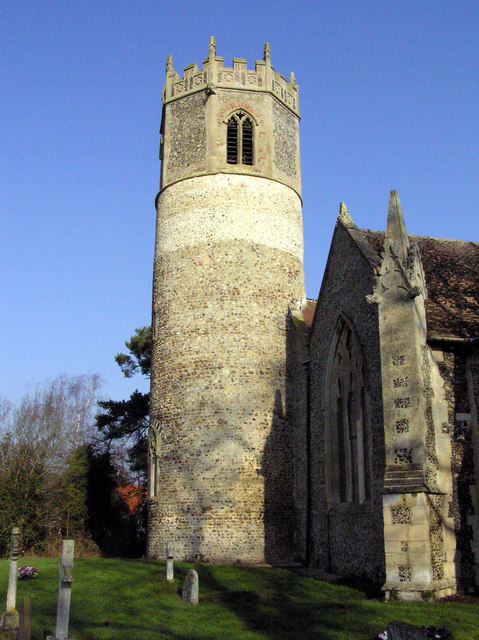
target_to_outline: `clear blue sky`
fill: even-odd
[[[113,358],[136,327],[150,323],[151,282],[155,219],[154,200],[158,187],[159,166],[158,155],[161,96],[167,54],[172,53],[176,71],[207,58],[209,35],[216,36],[217,52],[229,67],[233,57],[247,57],[249,69],[263,54],[264,41],[270,41],[273,67],[287,77],[294,70],[300,91],[306,282],[309,297],[317,296],[340,200],[345,201],[358,226],[384,229],[389,189],[398,188],[410,233],[478,240],[479,66],[479,3],[444,0],[252,2],[84,0],[42,1],[5,0],[1,5],[0,190],[2,208],[0,280],[2,287],[0,392],[15,401],[31,384],[59,374],[99,373],[104,378],[103,396],[120,399],[127,396],[142,380],[125,381]]]

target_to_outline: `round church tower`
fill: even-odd
[[[218,562],[278,562],[292,560],[294,519],[292,437],[288,414],[287,323],[288,308],[299,306],[304,296],[302,256],[303,250],[300,186],[298,88],[292,73],[289,83],[271,67],[269,45],[265,46],[264,59],[256,62],[255,70],[248,70],[245,59],[234,58],[232,68],[224,68],[211,37],[208,56],[200,70],[195,63],[187,66],[181,79],[168,56],[163,102],[160,193],[157,198],[157,224],[153,287],[153,349],[151,391],[148,554],[163,558],[167,542],[174,545],[176,559],[202,559]]]

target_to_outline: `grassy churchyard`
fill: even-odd
[[[472,603],[385,603],[375,599],[368,599],[361,591],[327,583],[284,570],[254,567],[176,564],[174,582],[166,582],[164,562],[149,560],[90,559],[75,559],[69,634],[74,640],[190,640],[194,639],[209,640],[369,640],[384,630],[389,621],[399,620],[419,625],[447,626],[453,632],[455,640],[479,640],[479,600]],[[31,595],[33,614],[33,640],[42,640],[44,629],[54,632],[58,579],[58,559],[20,559],[19,566],[31,564],[40,572],[36,580],[18,581],[17,610],[24,595]],[[190,567],[195,567],[199,574],[200,602],[197,606],[182,601],[178,592]],[[0,562],[0,582],[6,595],[9,561],[3,558]]]

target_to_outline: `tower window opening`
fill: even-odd
[[[232,164],[237,164],[238,160],[238,125],[237,121],[233,118],[231,118],[227,125],[227,163]]]
[[[253,165],[254,157],[254,140],[253,121],[243,112],[237,112],[230,117],[227,123],[227,164],[234,164]]]
[[[248,165],[253,165],[253,126],[251,121],[247,117],[243,124],[242,151],[242,163]]]

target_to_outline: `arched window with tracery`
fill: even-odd
[[[227,122],[227,164],[234,164],[253,165],[254,161],[254,124],[252,119],[243,111],[238,111],[230,116]]]
[[[370,467],[370,443],[367,388],[365,381],[365,369],[363,355],[358,341],[352,329],[344,318],[339,318],[329,356],[324,396],[326,424],[326,442],[327,494],[329,503],[360,503],[371,498]]]

